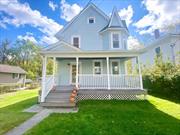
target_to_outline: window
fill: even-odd
[[[119,74],[119,61],[112,61],[112,74]]]
[[[93,73],[96,74],[101,74],[102,72],[102,61],[94,61],[93,69]]]
[[[78,37],[73,37],[72,42],[73,45],[78,48],[80,47],[80,38]]]
[[[89,17],[88,19],[88,23],[91,24],[95,23],[95,18],[93,17]]]
[[[160,47],[156,47],[158,48],[155,48],[155,51],[158,58],[160,55],[160,51],[161,53]]]
[[[12,76],[13,79],[18,79],[19,78],[19,74],[15,73],[13,73]]]
[[[115,48],[119,48],[119,34],[115,33],[117,34],[112,34],[112,47]]]

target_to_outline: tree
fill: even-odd
[[[10,46],[9,48],[10,44],[10,41],[6,39],[5,40],[1,42],[0,47],[0,63],[4,64],[7,63],[10,51]]]

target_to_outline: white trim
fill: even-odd
[[[111,49],[115,49],[114,50],[118,49],[122,49],[121,36],[121,32],[111,32],[110,37],[110,41]],[[118,48],[114,48],[113,45],[113,34],[118,34],[119,42],[119,47]]]
[[[115,60],[110,60],[110,66],[111,72],[109,72],[113,75],[116,75],[112,73],[114,72],[111,70],[113,70],[112,67],[112,62],[117,62],[118,64],[119,69],[117,70],[119,70],[119,74],[117,75],[121,74],[121,72],[120,67],[121,69],[120,64],[120,60],[117,60],[113,59]]]
[[[103,74],[103,60],[93,60],[92,65],[93,63],[93,75],[99,75]],[[95,66],[95,62],[100,62],[101,74],[95,74],[94,68]]]
[[[71,38],[71,43],[73,47],[78,48],[74,46],[73,42],[73,38],[79,38],[79,49],[81,46],[81,39],[80,35],[72,35]]]
[[[95,24],[96,22],[96,20],[94,16],[91,16],[87,18],[87,24]],[[89,19],[93,19],[94,21],[94,23],[89,23]]]

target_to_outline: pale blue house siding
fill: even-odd
[[[79,15],[78,19],[77,19],[60,35],[63,40],[69,43],[71,43],[72,37],[74,35],[79,35],[80,37],[80,48],[83,50],[101,50],[103,49],[102,44],[102,38],[98,31],[102,30],[108,23],[108,20],[107,20],[95,10],[91,7],[86,10],[85,10],[83,14]],[[95,17],[95,23],[93,24],[88,24],[88,18],[90,17]]]
[[[57,59],[57,68],[56,79],[57,85],[70,85],[70,64],[75,64],[75,59]],[[93,74],[93,60],[91,59],[86,59],[88,60],[81,59],[80,61],[79,59],[80,67],[80,74]],[[125,60],[119,59],[120,65],[120,74],[125,74],[125,70],[124,61]],[[104,58],[102,61],[103,66],[102,73],[103,74],[107,74],[107,68],[106,61]],[[111,65],[110,66],[110,74],[111,72]],[[112,59],[111,58],[110,62],[110,64]]]

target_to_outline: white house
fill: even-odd
[[[175,64],[180,64],[180,31],[178,28],[178,30],[167,33],[162,36],[160,36],[158,30],[155,31],[155,40],[153,41],[149,44],[145,48],[141,50],[142,52],[142,54],[140,56],[141,64],[147,66],[152,66],[154,63],[155,57],[161,55],[162,55],[163,61],[169,61]]]
[[[115,7],[110,18],[102,11],[92,3],[89,3],[85,8],[64,27],[55,36],[60,40],[57,43],[50,45],[42,50],[41,54],[43,58],[42,89],[40,101],[42,106],[75,106],[69,102],[70,93],[74,87],[79,88],[77,98],[78,100],[87,99],[137,99],[137,95],[146,94],[146,91],[143,90],[141,70],[139,65],[139,74],[135,75],[131,75],[127,74],[126,69],[126,61],[133,58],[139,58],[139,51],[133,51],[127,50],[127,39],[129,35],[128,29],[124,20],[121,20]],[[47,58],[52,58],[54,62],[53,66],[54,68],[52,76],[46,76],[46,68]]]

